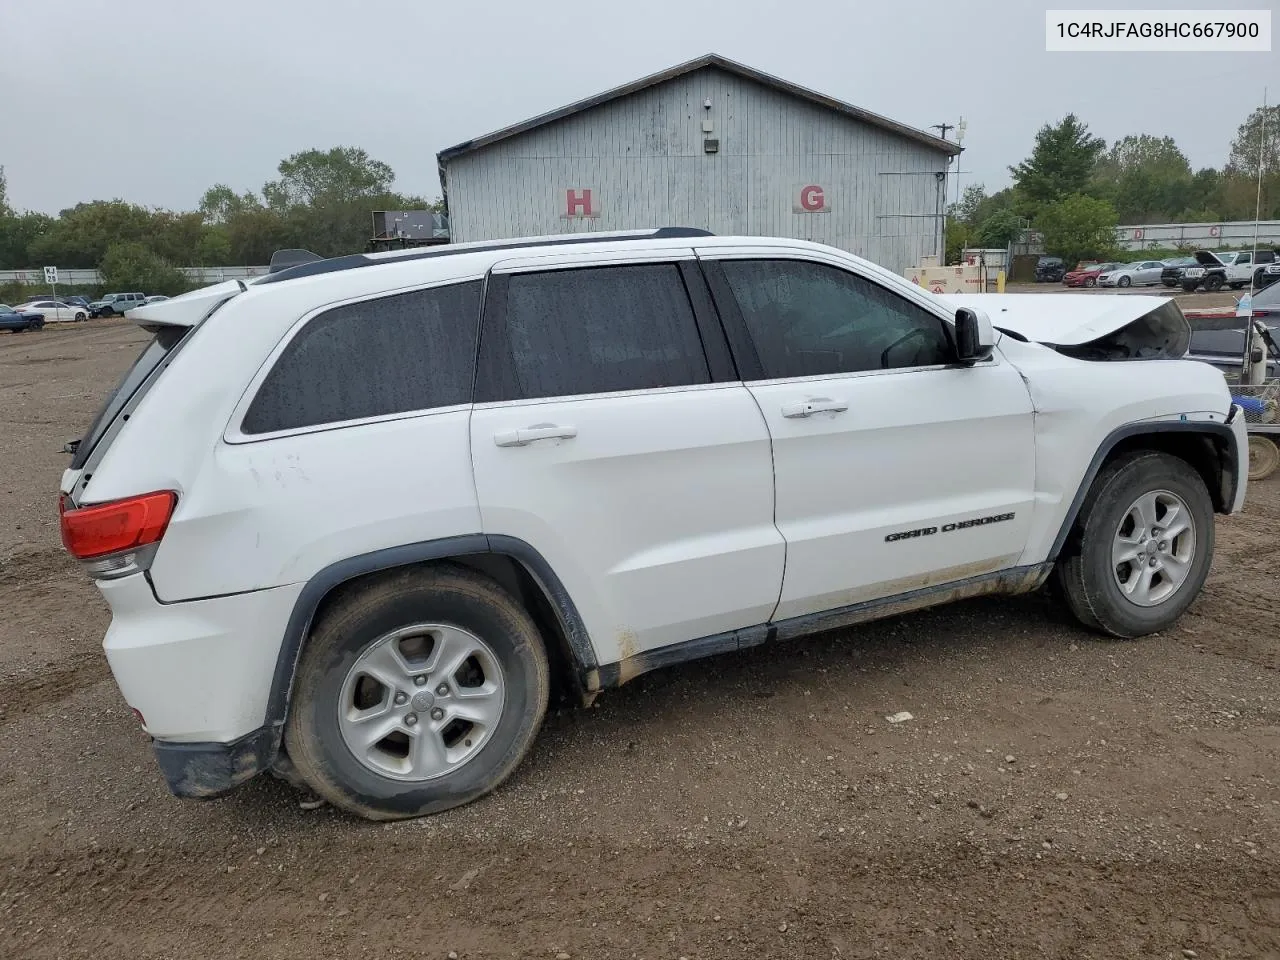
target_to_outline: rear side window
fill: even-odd
[[[499,400],[579,395],[710,383],[711,378],[690,299],[677,265],[668,263],[575,269],[510,275],[503,307],[493,314],[497,327],[485,350],[498,352],[499,382],[488,384],[484,399]]]
[[[422,410],[471,402],[481,285],[476,281],[379,298],[334,308],[311,319],[290,341],[261,385],[241,425],[244,434],[258,434]]]
[[[117,416],[149,377],[188,334],[191,328],[179,326],[161,326],[107,399],[76,446],[70,468],[79,470],[84,466],[92,452]]]

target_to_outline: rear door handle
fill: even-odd
[[[500,447],[524,446],[536,441],[550,439],[570,439],[576,437],[577,433],[576,427],[551,424],[537,424],[529,427],[499,432],[494,435],[495,444]]]
[[[812,397],[805,400],[782,405],[782,417],[789,418],[806,418],[821,412],[841,413],[848,410],[848,404],[842,401],[824,397]]]

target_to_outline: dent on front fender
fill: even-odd
[[[1100,447],[1120,429],[1149,422],[1154,430],[1168,421],[1225,425],[1231,399],[1223,376],[1213,367],[1192,361],[1168,360],[1094,362],[1073,359],[1040,344],[1002,341],[1001,349],[1022,374],[1031,397],[1035,415],[1036,504],[1027,548],[1020,563],[1034,563],[1046,557]]]

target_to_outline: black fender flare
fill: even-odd
[[[1234,408],[1225,422],[1177,420],[1130,423],[1117,428],[1106,436],[1095,452],[1077,490],[1051,548],[1047,559],[1052,562],[1057,560],[1074,526],[1083,502],[1108,456],[1121,442],[1135,437],[1174,433],[1201,434],[1223,442],[1226,448],[1225,461],[1222,465],[1223,485],[1219,492],[1210,491],[1215,500],[1227,505],[1233,503],[1240,480],[1237,469],[1238,453],[1235,435],[1230,425],[1236,412]]]
[[[292,691],[293,681],[313,619],[323,599],[342,584],[361,576],[425,562],[483,554],[496,554],[509,557],[522,565],[542,591],[559,621],[559,625],[567,641],[576,672],[581,676],[598,666],[593,646],[579,612],[560,579],[542,555],[528,543],[517,538],[501,535],[469,534],[390,547],[338,561],[323,568],[307,581],[296,601],[285,630],[277,657],[264,723],[269,739],[262,767],[270,766],[278,754]]]

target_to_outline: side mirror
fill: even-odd
[[[971,364],[990,358],[995,344],[995,333],[989,317],[983,312],[969,308],[963,307],[957,310],[955,318],[955,330],[958,359],[962,363]]]

